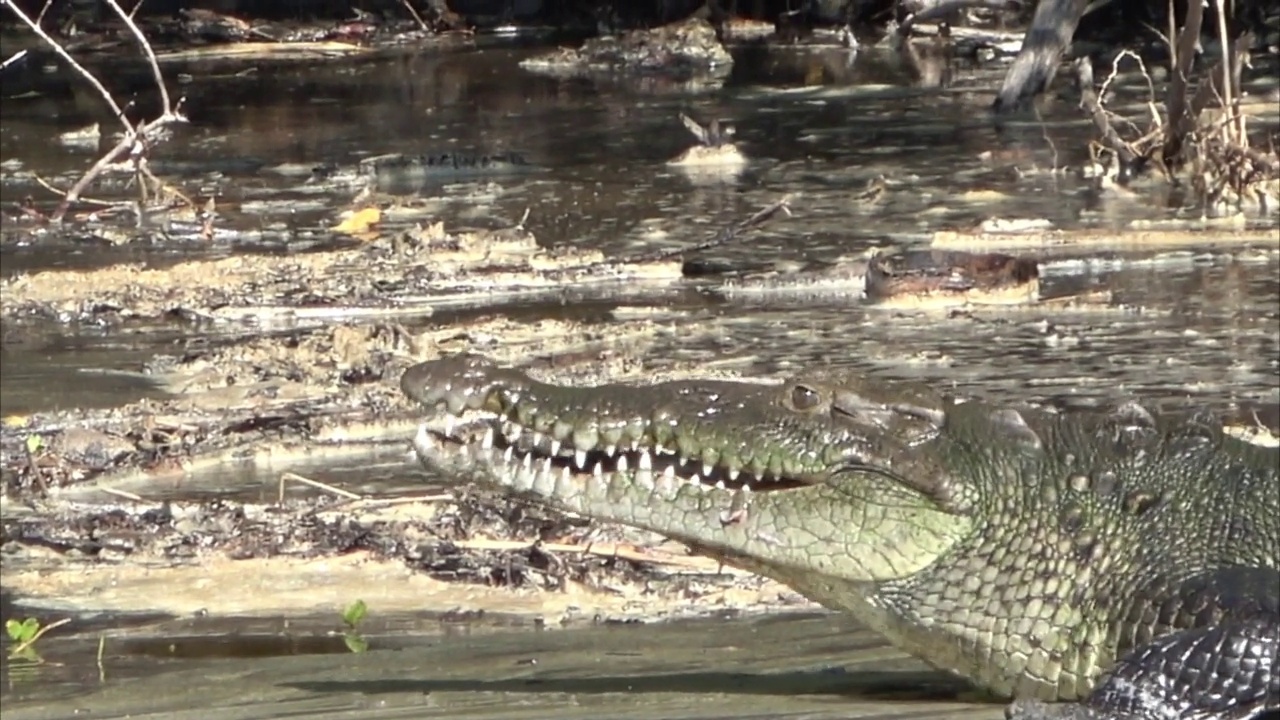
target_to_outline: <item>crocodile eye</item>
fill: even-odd
[[[810,410],[818,406],[821,401],[821,397],[820,393],[809,387],[802,385],[795,385],[791,392],[791,404],[797,410],[803,411]]]

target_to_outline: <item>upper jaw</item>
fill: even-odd
[[[598,481],[624,479],[643,487],[673,493],[682,486],[740,492],[788,490],[823,481],[825,476],[810,473],[789,475],[779,468],[718,464],[685,454],[677,447],[634,438],[622,443],[580,443],[572,432],[563,439],[523,426],[511,418],[482,409],[471,409],[465,402],[460,412],[450,410],[458,404],[442,403],[420,426],[413,446],[424,463],[442,470],[463,460],[469,464],[489,468],[489,474],[478,479],[508,485],[524,475],[526,482],[551,479],[564,483],[591,477]]]

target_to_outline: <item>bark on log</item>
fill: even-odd
[[[1015,112],[1027,106],[1035,97],[1046,89],[1054,78],[1064,53],[1069,46],[1078,23],[1088,4],[1088,0],[1040,0],[1031,25],[1024,38],[1022,48],[1007,73],[993,106],[997,113]]]

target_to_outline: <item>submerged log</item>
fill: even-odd
[[[999,113],[1015,112],[1025,107],[1049,86],[1055,75],[1064,53],[1069,46],[1076,28],[1088,4],[1088,0],[1040,0],[1031,25],[1024,38],[1022,48],[1007,73],[994,104],[995,111]]]

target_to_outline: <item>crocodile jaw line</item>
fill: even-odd
[[[922,504],[899,493],[886,498],[874,489],[851,490],[836,483],[753,478],[742,472],[737,481],[722,484],[713,468],[711,482],[675,471],[678,455],[651,450],[623,453],[587,452],[585,464],[578,462],[577,449],[550,458],[546,451],[523,452],[512,441],[506,419],[484,411],[437,407],[438,412],[419,426],[412,445],[424,466],[452,480],[470,482],[562,511],[653,531],[694,547],[697,552],[749,571],[767,575],[802,591],[812,582],[854,585],[906,577],[928,564],[956,540],[962,528],[952,522],[928,522],[921,514]],[[840,547],[822,551],[838,536]]]
[[[783,492],[805,487],[805,481],[783,478],[759,477],[737,469],[725,468],[682,457],[677,450],[631,443],[624,447],[612,446],[588,450],[543,435],[490,412],[467,408],[458,414],[441,408],[440,414],[420,424],[412,445],[423,462],[448,466],[466,465],[487,470],[487,477],[478,478],[484,484],[493,485],[495,481],[507,490],[561,504],[575,493],[598,489],[606,492],[611,483],[623,483],[651,494],[652,501],[673,501],[684,487],[704,493],[730,493],[730,504],[744,503],[753,491]]]

